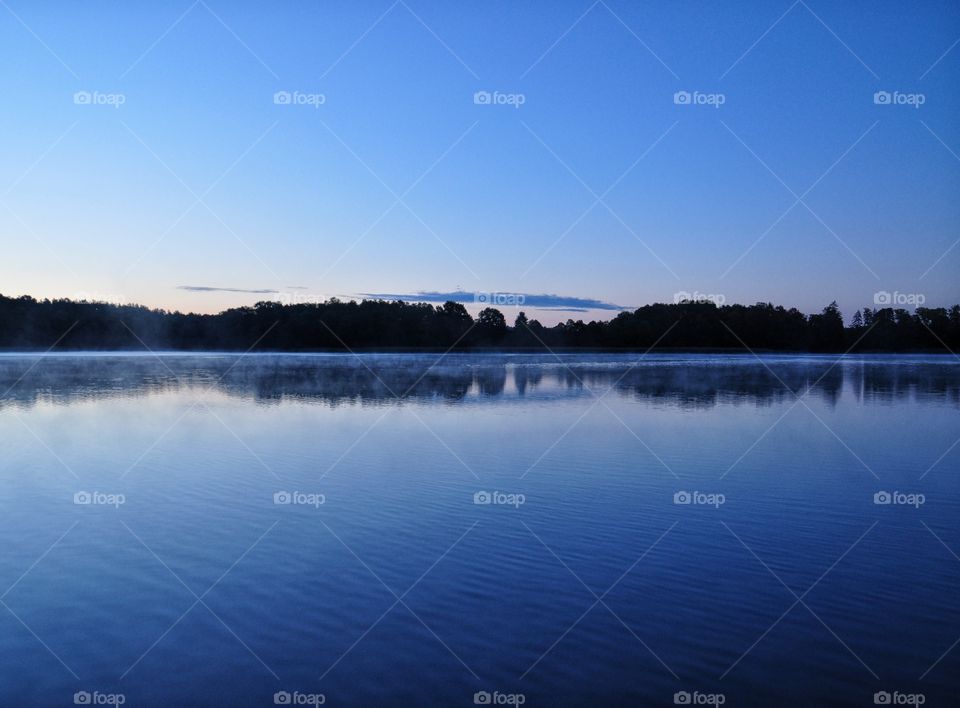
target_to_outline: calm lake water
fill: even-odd
[[[869,705],[888,691],[893,705],[922,693],[926,705],[959,705],[960,689],[960,359],[946,356],[853,357],[714,355],[361,355],[223,355],[0,355],[0,705],[69,705],[84,700],[154,706],[308,704],[469,706],[478,701],[532,706],[723,704],[731,706]]]

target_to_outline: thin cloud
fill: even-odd
[[[279,291],[275,289],[253,289],[231,288],[204,286],[200,286],[180,285],[177,289],[193,292],[224,292],[237,293],[260,294],[277,294]]]
[[[598,310],[619,311],[627,308],[597,299],[547,294],[517,293],[497,291],[493,292],[468,292],[459,290],[450,292],[422,291],[415,293],[360,293],[361,297],[389,300],[403,300],[409,302],[421,302],[440,303],[448,301],[463,303],[488,304],[492,306],[503,305],[517,305],[538,309],[578,312],[584,312],[590,310]]]
[[[616,311],[627,309],[622,306],[595,299],[549,294],[511,293],[498,291],[492,292],[470,292],[457,290],[449,292],[429,291],[420,291],[416,293],[359,293],[360,297],[371,299],[390,300],[402,300],[408,302],[418,302],[441,303],[448,301],[479,304],[493,306],[518,306],[547,311],[584,313],[593,310]],[[278,295],[281,291],[277,289],[254,289],[210,286],[180,285],[177,289],[192,292],[217,292],[268,295]],[[301,286],[287,286],[288,290],[306,289]]]

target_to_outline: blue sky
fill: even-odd
[[[271,291],[292,301],[367,293],[494,293],[558,296],[551,304],[587,312],[525,308],[543,321],[611,316],[616,310],[579,308],[585,300],[628,307],[672,300],[677,292],[719,295],[727,302],[771,301],[815,312],[835,298],[848,316],[881,291],[922,294],[929,307],[960,301],[960,8],[953,2],[509,2],[256,2],[85,3],[4,1],[0,6],[0,51],[3,55],[0,184],[0,293],[52,297],[95,296],[168,308],[208,312],[265,299]]]

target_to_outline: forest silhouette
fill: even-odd
[[[916,308],[915,312],[897,308],[858,309],[847,326],[835,301],[812,316],[769,303],[721,305],[703,301],[647,305],[605,321],[568,320],[548,328],[519,311],[511,327],[502,311],[485,307],[474,319],[462,304],[449,301],[441,305],[380,300],[344,301],[333,298],[321,303],[284,305],[270,300],[213,314],[186,314],[137,306],[61,299],[39,300],[26,296],[13,298],[0,295],[0,348],[8,350],[48,350],[327,351],[368,350],[538,350],[595,349],[642,351],[650,349],[693,349],[832,352],[851,351],[956,351],[960,346],[960,304],[949,308]]]

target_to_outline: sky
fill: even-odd
[[[768,301],[814,313],[836,299],[846,317],[889,293],[894,302],[943,306],[960,302],[960,12],[957,2],[844,1],[711,2],[367,0],[275,3],[211,0],[153,3],[1,0],[0,5],[0,89],[4,98],[0,119],[0,294],[98,299],[209,313],[266,299],[296,302],[381,295],[423,301],[453,294],[473,312],[494,303],[509,317],[520,308],[544,322],[612,317],[621,309],[690,296],[728,303]]]

